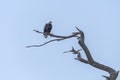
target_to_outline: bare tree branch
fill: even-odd
[[[57,38],[57,39],[50,40],[42,44],[38,45],[34,45],[26,46],[27,48],[34,47],[40,47],[52,42],[56,41],[60,41],[66,39],[74,37],[79,37],[76,35],[81,34],[79,32],[75,32],[71,35],[67,36],[61,36],[52,34],[48,34],[49,36]],[[45,34],[44,33],[37,30],[32,30],[34,31],[41,34]]]
[[[57,41],[59,41],[75,37],[78,39],[78,43],[82,48],[82,49],[84,52],[87,58],[87,60],[82,58],[81,55],[80,50],[81,52],[81,49],[77,50],[73,49],[75,48],[73,46],[72,49],[68,51],[63,52],[65,53],[72,52],[72,53],[77,55],[77,59],[76,57],[75,59],[86,64],[88,64],[94,67],[107,72],[109,73],[109,76],[102,75],[104,76],[102,77],[104,77],[108,80],[116,80],[117,76],[118,78],[119,71],[117,71],[110,67],[97,62],[97,61],[94,60],[89,50],[85,44],[84,39],[85,39],[83,31],[82,31],[77,27],[75,28],[79,31],[77,32],[73,32],[71,35],[67,36],[61,36],[53,34],[48,34],[49,36],[57,38],[58,39],[54,39],[44,43],[40,45],[35,45],[25,46],[29,48],[30,47],[40,47],[52,42]],[[37,30],[33,30],[36,32],[41,34],[45,34],[44,33]]]
[[[45,45],[51,42],[56,41],[65,40],[63,39],[54,39],[49,41],[48,41],[40,45],[34,45],[26,46],[27,48],[34,47],[40,47]]]
[[[81,34],[79,32],[75,32],[71,35],[67,36],[62,36],[51,34],[53,33],[48,34],[49,36],[57,38],[66,38],[64,39],[68,38],[77,37],[78,34]],[[38,33],[44,34],[44,33],[37,30],[32,30]]]
[[[114,70],[113,68],[109,67],[108,66],[101,64],[93,60],[92,56],[91,56],[91,53],[89,51],[86,45],[85,45],[85,43],[83,43],[83,41],[80,40],[78,41],[79,45],[82,47],[83,50],[83,49],[86,55],[90,65],[96,68],[101,69],[101,70],[106,71],[110,74],[109,78],[106,77],[108,80],[116,80],[118,74],[117,71]],[[105,77],[105,76],[104,77]]]

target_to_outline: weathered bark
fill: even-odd
[[[85,44],[82,40],[79,40],[78,43],[80,45],[84,51],[88,60],[88,64],[89,64],[94,67],[107,72],[111,75],[109,77],[105,76],[102,77],[104,77],[108,80],[116,80],[116,79],[118,75],[119,71],[116,71],[112,68],[97,62],[93,59],[90,52],[89,51],[89,50]],[[78,59],[80,62],[79,58],[78,56]]]
[[[74,58],[77,60],[86,64],[88,64],[94,67],[107,72],[109,73],[109,76],[104,76],[104,75],[102,76],[106,78],[106,80],[116,80],[116,79],[118,76],[119,71],[117,71],[110,67],[97,62],[97,61],[94,60],[89,50],[85,44],[84,39],[84,35],[83,31],[79,30],[80,29],[76,27],[76,29],[79,31],[77,32],[72,33],[72,35],[66,36],[62,36],[51,34],[49,34],[49,36],[57,38],[52,40],[51,40],[40,45],[34,45],[26,46],[27,48],[34,47],[40,47],[45,45],[51,42],[55,41],[59,41],[64,40],[70,38],[76,37],[78,39],[78,43],[82,48],[83,49],[85,54],[86,54],[87,60],[81,57],[80,50],[82,49],[79,50],[75,50],[72,46],[72,50],[66,51],[65,53],[69,52],[73,52],[73,54],[77,54],[77,58]],[[44,33],[37,30],[34,30],[35,32],[43,34]]]

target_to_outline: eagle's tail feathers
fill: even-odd
[[[45,31],[44,36],[46,39],[48,36],[48,35]]]
[[[45,34],[44,37],[47,38],[48,36],[49,35]]]

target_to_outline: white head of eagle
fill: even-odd
[[[50,33],[52,28],[52,22],[50,20],[49,22],[45,24],[43,34],[46,39],[47,37]]]

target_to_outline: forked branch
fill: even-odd
[[[82,31],[78,28],[76,26],[77,32],[73,32],[71,35],[67,36],[62,36],[51,34],[48,35],[55,38],[55,39],[48,41],[40,45],[34,45],[26,46],[27,48],[34,47],[40,47],[52,42],[57,41],[59,41],[75,37],[78,39],[78,43],[82,48],[87,58],[87,60],[81,57],[80,50],[82,49],[76,50],[72,47],[72,49],[68,51],[63,52],[65,53],[72,52],[72,53],[77,55],[77,59],[76,57],[75,59],[86,64],[88,64],[94,67],[107,72],[109,73],[109,76],[107,76],[103,75],[104,78],[105,76],[106,80],[116,80],[117,77],[119,73],[119,71],[117,71],[110,67],[97,62],[97,61],[94,60],[89,50],[85,44],[84,39],[84,35],[83,31]],[[36,32],[41,34],[45,34],[44,33],[37,30],[33,30]]]
[[[40,47],[52,42],[56,41],[60,41],[66,39],[74,37],[79,37],[76,35],[81,34],[79,32],[75,32],[73,33],[71,34],[73,35],[66,36],[62,36],[51,34],[49,34],[49,36],[57,38],[57,39],[50,40],[42,44],[38,45],[32,45],[26,46],[27,48],[34,47]],[[32,30],[34,31],[41,34],[45,34],[44,33],[37,30]]]

